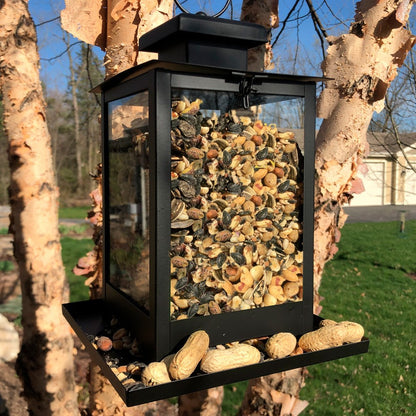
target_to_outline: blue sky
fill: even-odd
[[[37,27],[39,51],[41,59],[41,76],[43,80],[50,88],[65,89],[67,84],[68,64],[66,53],[57,59],[48,60],[65,52],[66,46],[62,39],[63,34],[58,21],[45,24],[41,23],[57,17],[64,6],[64,0],[29,0],[29,9]],[[319,75],[319,62],[321,58],[318,42],[305,2],[301,0],[302,7],[288,22],[284,33],[276,46],[275,55],[280,72],[288,72],[292,70],[287,64],[290,57],[296,55],[303,56],[308,53],[311,57],[300,60],[298,72],[313,75]],[[354,0],[314,0],[314,4],[320,17],[329,31],[334,34],[347,31],[347,27],[338,21],[338,19],[349,24],[354,14]],[[209,13],[216,12],[222,9],[225,0],[188,0],[182,4],[191,12],[196,12],[202,10]],[[284,21],[295,0],[280,0],[279,11],[280,22]],[[239,19],[242,0],[233,0],[233,19]],[[222,17],[230,18],[230,7]],[[96,47],[96,52],[103,58],[103,53]],[[336,16],[332,15],[326,4],[330,6]],[[75,53],[79,44],[70,49]],[[297,26],[295,18],[302,23]],[[78,40],[71,37],[71,43]],[[274,31],[275,35],[279,32],[279,28]],[[312,64],[307,63],[310,59]]]

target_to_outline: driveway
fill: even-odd
[[[407,206],[399,205],[386,205],[384,206],[344,207],[345,212],[349,215],[347,223],[360,222],[378,222],[401,221],[401,215],[405,215],[405,220],[416,220],[416,205],[405,205]]]

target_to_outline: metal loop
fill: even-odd
[[[226,4],[225,5],[221,11],[217,13],[210,17],[214,17],[215,18],[220,16],[226,11],[229,6],[231,2],[231,0],[226,0]],[[187,13],[190,14],[190,12],[183,7],[179,2],[179,0],[174,0],[174,1],[177,6],[183,13]],[[206,15],[207,14],[203,12],[199,12],[196,14],[202,14]]]

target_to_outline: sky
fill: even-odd
[[[41,61],[41,79],[52,89],[65,89],[67,84],[68,70],[68,59],[65,53],[66,46],[63,40],[64,33],[60,27],[59,20],[48,23],[44,23],[59,16],[60,11],[64,8],[64,0],[29,0],[29,9],[37,27],[39,52]],[[294,72],[310,75],[320,75],[319,68],[319,63],[322,58],[318,40],[304,0],[299,2],[300,7],[287,22],[285,30],[279,39],[275,49],[276,69],[280,72]],[[355,0],[314,0],[313,3],[319,16],[326,26],[330,34],[337,34],[347,31],[349,23],[353,17]],[[227,0],[184,0],[180,2],[192,13],[203,11],[209,14],[221,11]],[[280,22],[284,21],[295,2],[294,0],[279,0],[279,14]],[[230,8],[220,17],[231,18],[230,10],[232,10],[232,17],[238,20],[240,13],[242,0],[232,0],[232,9]],[[303,57],[297,63],[295,68],[287,63],[295,56]],[[97,47],[93,48],[100,58],[104,57],[103,52]],[[70,48],[74,54],[80,44],[76,44]],[[273,31],[275,37],[280,30],[281,26]],[[69,40],[73,43],[79,41],[71,36]],[[341,23],[345,20],[346,24]]]

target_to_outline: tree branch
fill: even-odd
[[[63,52],[53,57],[49,58],[41,58],[39,59],[45,61],[50,62],[61,57],[66,53],[67,53],[69,49],[78,44],[83,43],[82,41],[76,41],[68,46]]]
[[[45,24],[46,24],[56,21],[60,19],[60,16],[57,16],[57,17],[41,22],[37,24],[35,24],[35,27],[39,27]]]
[[[288,22],[290,17],[295,10],[300,1],[301,0],[296,0],[295,3],[288,13],[285,19],[283,20],[282,25],[282,26],[276,37],[271,46],[273,48],[277,42],[280,36],[284,30]]]
[[[306,0],[306,2],[308,6],[311,13],[312,20],[315,28],[315,30],[320,40],[322,52],[323,59],[325,59],[325,41],[328,37],[328,35],[320,20],[314,7],[311,0]],[[331,42],[327,42],[330,44],[331,46]]]

